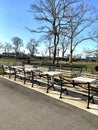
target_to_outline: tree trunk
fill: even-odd
[[[53,64],[55,64],[56,58],[56,44],[54,47],[53,58]]]
[[[62,59],[64,59],[64,54],[65,54],[63,50],[62,52]]]
[[[57,48],[56,39],[57,41],[56,37],[56,33],[54,33],[54,46],[53,59],[53,64],[55,64],[56,58],[56,50]]]
[[[73,52],[72,47],[72,37],[70,40],[70,50],[69,59],[69,63],[72,63],[72,56]]]
[[[69,59],[69,63],[72,63],[72,51],[70,51]]]

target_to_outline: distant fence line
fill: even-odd
[[[11,66],[14,65],[22,65],[22,62],[0,62],[0,66],[5,65]]]

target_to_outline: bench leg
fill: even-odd
[[[60,92],[60,98],[62,98],[62,94],[65,90],[66,91],[66,95],[68,95],[68,91],[67,88],[63,88],[63,83],[61,82],[63,82],[60,78],[60,83],[61,87]]]
[[[94,102],[93,94],[91,97],[90,92],[90,83],[88,83],[88,98],[87,107],[89,110],[89,104],[92,99],[93,104]]]

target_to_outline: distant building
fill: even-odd
[[[90,57],[86,57],[86,61],[89,62],[91,62],[96,61],[96,57],[92,57],[88,56]]]
[[[2,53],[2,57],[16,57],[16,54],[14,53]]]

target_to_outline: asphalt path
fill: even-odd
[[[98,130],[98,116],[96,116],[92,114],[77,108],[68,104],[64,103],[60,101],[47,96],[43,94],[30,89],[23,86],[19,85],[15,83],[2,78],[0,78],[0,130]]]

